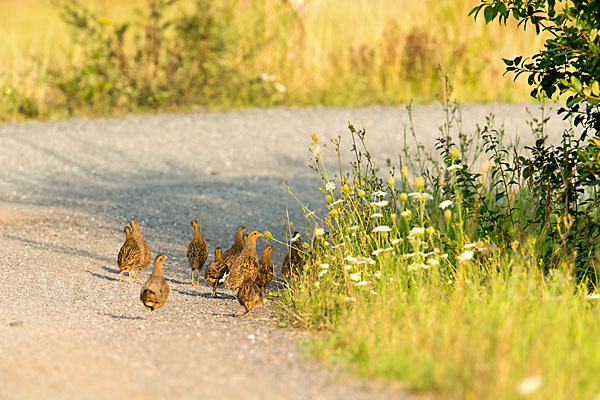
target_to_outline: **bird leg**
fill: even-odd
[[[195,286],[196,285],[195,280],[195,270],[193,269],[191,270],[192,278],[192,286]]]
[[[157,309],[153,309],[152,312],[151,321],[154,321],[156,310]]]
[[[129,278],[129,283],[132,283],[132,279],[130,278],[132,278],[131,271],[133,270],[129,269],[128,271],[129,275],[128,274]]]
[[[212,291],[212,297],[215,298],[217,297],[216,292],[216,286],[217,285],[213,286]]]
[[[120,283],[122,280],[123,275],[125,271],[124,268],[122,271],[121,269],[119,276],[120,276],[119,281]]]
[[[199,282],[200,278],[201,269],[199,269],[198,272],[196,284],[197,285],[199,286]]]

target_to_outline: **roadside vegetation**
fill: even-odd
[[[322,179],[321,191],[329,213],[320,216],[301,203],[310,229],[305,242],[305,273],[289,281],[290,289],[278,292],[282,323],[324,331],[309,347],[323,361],[340,363],[364,376],[403,381],[411,389],[432,391],[453,398],[593,398],[600,396],[600,382],[595,377],[600,366],[600,293],[598,289],[600,266],[600,143],[598,97],[599,56],[597,30],[600,8],[597,4],[543,1],[484,1],[471,13],[482,15],[487,23],[512,18],[554,36],[532,58],[505,59],[508,72],[527,76],[532,96],[562,94],[568,99],[560,112],[573,121],[573,127],[563,133],[560,145],[549,144],[545,128],[547,109],[529,123],[536,144],[525,148],[509,141],[502,127],[495,124],[493,115],[472,130],[463,126],[448,78],[443,78],[442,105],[447,117],[434,150],[412,145],[419,140],[419,127],[407,126],[404,132],[407,144],[395,162],[375,166],[366,143],[367,133],[349,124],[349,136],[323,143],[316,133],[311,140],[311,167]],[[330,151],[340,156],[341,141],[351,141],[355,160],[348,166],[325,164],[322,152]]]
[[[526,100],[527,86],[523,83],[513,84],[507,79],[500,79],[503,69],[501,58],[531,53],[543,46],[543,38],[517,29],[516,25],[486,29],[464,17],[476,3],[472,0],[414,1],[392,0],[266,0],[259,1],[155,0],[84,2],[76,0],[25,0],[0,4],[0,13],[9,16],[8,23],[1,26],[0,67],[0,119],[63,117],[74,115],[103,115],[156,110],[183,110],[197,106],[215,108],[285,105],[340,105],[393,104],[435,101],[440,88],[436,70],[440,64],[452,77],[456,95],[462,102]]]

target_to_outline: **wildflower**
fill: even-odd
[[[373,274],[376,278],[380,278],[381,276],[382,275],[380,271],[378,271]]]
[[[538,375],[539,376],[531,376],[522,380],[517,386],[517,392],[523,396],[527,396],[532,394],[539,390],[542,385],[542,377]]]
[[[264,81],[271,82],[269,81],[274,81],[276,80],[276,76],[274,75],[268,74],[264,72],[262,74],[261,72],[260,78]]]
[[[390,213],[390,218],[393,224],[394,223],[395,223],[397,219],[397,215],[396,213],[392,213],[391,215]]]
[[[372,194],[373,197],[385,197],[387,193],[380,190],[377,191],[373,193]]]
[[[265,231],[263,234],[263,239],[265,240],[269,240],[273,239],[273,237],[271,233],[269,232],[271,231]]]
[[[361,277],[361,272],[358,272],[350,274],[350,279],[354,281],[360,281]]]
[[[413,236],[423,236],[425,233],[425,229],[421,227],[415,227],[411,229],[409,234]]]
[[[454,203],[450,200],[445,200],[439,204],[439,208],[443,210],[452,205]]]
[[[394,188],[395,184],[395,179],[393,175],[389,175],[387,179],[387,183],[390,188]]]
[[[275,82],[273,86],[274,86],[275,90],[281,93],[285,93],[286,89],[286,87],[284,85],[279,82]]]
[[[339,204],[341,204],[345,201],[342,199],[340,199],[330,204],[329,207],[330,208],[334,207]]]
[[[344,265],[344,270],[349,270],[353,267],[351,265]]]
[[[319,136],[315,133],[314,132],[311,136],[312,141],[316,144],[319,140]]]
[[[466,249],[472,249],[476,247],[476,243],[468,243],[470,244],[465,244],[463,247]]]
[[[363,286],[369,283],[366,281],[362,281],[357,283],[356,282],[356,286]]]
[[[355,300],[355,299],[351,297],[347,297],[346,296],[345,301],[350,302],[354,302]]]
[[[436,230],[431,226],[426,229],[426,230],[428,234],[429,235],[431,236],[435,234]]]
[[[396,239],[393,239],[391,242],[391,244],[395,245],[401,242],[403,240],[399,238]]]
[[[335,209],[331,209],[333,210],[330,210],[329,215],[332,217],[336,217],[334,216],[338,215],[338,211]]]
[[[323,236],[325,232],[324,229],[320,228],[315,228],[314,232],[315,236]]]
[[[309,246],[307,242],[303,242],[305,243],[302,243],[302,247],[306,250],[310,249],[309,248]]]
[[[350,227],[349,226],[348,231],[353,232],[357,231],[360,228],[356,225]]]
[[[458,257],[459,261],[466,261],[472,259],[474,255],[473,251],[468,250],[464,252]]]
[[[320,146],[316,145],[312,150],[311,148],[311,152],[315,158],[319,158],[321,153],[321,151]]]
[[[415,185],[418,190],[421,191],[423,190],[425,185],[425,181],[423,177],[417,177],[415,180]]]
[[[343,184],[345,185],[342,185],[340,189],[343,194],[348,195],[350,191],[350,189],[348,185],[347,184]]]
[[[316,287],[319,287],[320,286],[320,282],[318,281],[316,281],[315,284]]]
[[[384,252],[384,249],[380,249],[382,248],[374,250],[371,254],[374,256],[376,256],[381,253]]]
[[[320,264],[320,267],[323,269],[327,269],[329,268],[329,264],[327,263],[322,263],[324,264]]]
[[[444,213],[444,218],[445,216],[446,221],[450,221],[452,217],[452,213],[451,210],[447,209],[446,209]]]
[[[310,211],[310,212],[306,214],[306,218],[307,217],[315,216],[316,215],[314,211]],[[293,223],[290,222],[290,226],[293,226]]]
[[[399,197],[402,202],[406,202],[408,200],[408,196],[405,192],[401,193]]]
[[[408,166],[403,166],[402,169],[402,174],[406,177],[404,178],[408,179],[408,175],[409,171]]]
[[[388,205],[390,203],[386,200],[382,200],[377,202],[373,202],[372,201],[371,206],[376,207],[384,207]]]
[[[330,243],[327,241],[325,241],[324,244],[327,248],[328,247],[330,246]]]
[[[406,210],[401,212],[401,216],[407,220],[410,220],[412,215],[412,214],[410,210]]]
[[[383,214],[379,213],[373,213],[371,216],[371,218],[383,218]]]
[[[450,155],[452,160],[456,160],[458,159],[460,155],[460,151],[455,147],[451,150]]]
[[[331,191],[335,190],[335,183],[334,181],[330,181],[326,183],[325,187],[326,191]]]
[[[377,292],[373,291],[375,290],[370,290],[370,294],[375,295],[377,295]]]
[[[440,264],[438,260],[432,258],[427,260],[427,264],[431,267],[436,267]]]
[[[452,171],[456,169],[460,169],[461,167],[460,165],[456,164],[450,166],[446,169],[449,171]]]
[[[359,197],[360,198],[364,198],[365,196],[365,191],[361,189],[360,188],[357,192],[357,193]]]
[[[319,278],[326,274],[328,270],[329,269],[323,269],[318,275]]]
[[[372,265],[376,264],[376,261],[372,259],[367,257],[368,258],[364,258],[364,261],[370,265]]]
[[[593,293],[588,295],[585,297],[588,299],[600,299],[600,294],[596,293]]]
[[[380,225],[382,226],[376,226],[378,227],[374,228],[372,232],[390,232],[391,230],[391,228],[385,225]]]
[[[351,255],[350,255],[346,257],[346,260],[349,262],[358,262],[359,260]]]
[[[291,221],[289,221],[289,226],[292,227],[294,226],[294,223]],[[307,215],[308,217],[308,214]]]
[[[390,252],[394,250],[393,247],[388,247],[383,250],[386,252]]]
[[[99,23],[103,25],[107,25],[111,24],[111,21],[110,20],[106,18],[100,17],[98,20]]]
[[[433,197],[431,194],[427,193],[417,192],[412,192],[414,193],[410,193],[408,196],[416,200],[421,200],[428,201],[433,199]]]
[[[331,203],[332,201],[332,199],[331,194],[330,196],[329,194],[325,196],[325,199],[327,203]]]

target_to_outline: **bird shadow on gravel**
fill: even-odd
[[[110,313],[104,313],[105,316],[115,319],[124,320],[143,320],[144,318],[137,316],[118,315]]]
[[[89,270],[85,270],[85,272],[86,272],[93,276],[93,277],[101,279],[115,282],[119,282],[119,279],[118,279],[114,277],[97,273]]]

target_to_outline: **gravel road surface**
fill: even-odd
[[[210,398],[227,399],[364,399],[411,398],[407,392],[358,380],[335,369],[325,368],[305,355],[300,344],[309,337],[306,333],[276,327],[272,306],[263,306],[248,318],[233,318],[241,309],[233,297],[222,290],[218,299],[211,298],[206,283],[192,287],[185,251],[193,232],[189,220],[196,218],[212,252],[215,246],[230,247],[236,226],[240,224],[283,238],[282,215],[286,209],[299,227],[303,222],[298,206],[281,183],[282,176],[300,198],[322,213],[316,176],[307,166],[310,134],[317,133],[324,139],[343,135],[344,158],[350,158],[347,121],[367,128],[369,146],[378,160],[395,159],[401,148],[403,127],[409,122],[405,108],[371,107],[254,110],[129,117],[113,119],[55,121],[0,124],[0,350],[0,399]],[[116,257],[123,240],[123,227],[131,217],[137,219],[154,255],[161,252],[169,256],[163,267],[172,291],[168,301],[152,323],[138,296],[142,281],[119,284]],[[504,122],[508,132],[529,140],[524,104],[510,105],[494,104],[463,107],[463,130],[471,130],[477,123],[484,124],[487,112],[497,112],[496,122]],[[413,117],[418,134],[430,149],[444,116],[439,106],[415,106]],[[555,118],[548,129],[556,137],[566,124]],[[142,273],[145,281],[152,267]]]

